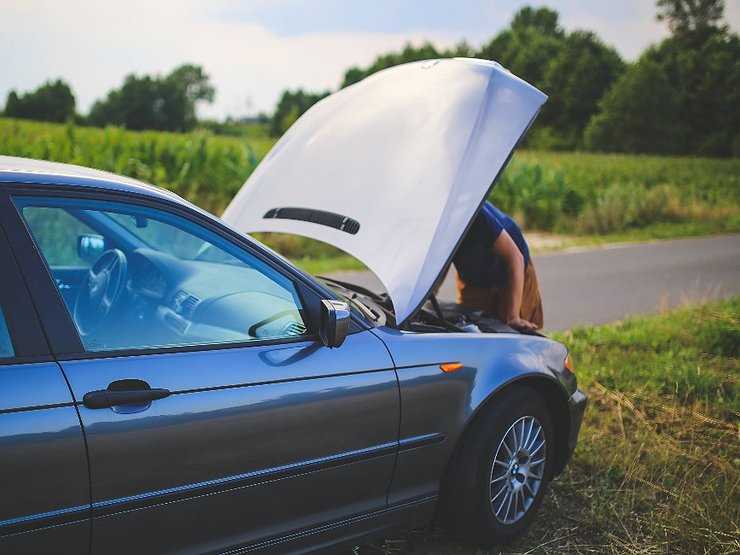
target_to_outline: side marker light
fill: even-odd
[[[459,362],[450,362],[444,363],[439,365],[440,369],[446,373],[451,373],[463,368],[463,364]]]

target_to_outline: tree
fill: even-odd
[[[599,41],[595,34],[579,31],[567,35],[560,25],[558,13],[552,9],[524,7],[515,14],[509,28],[502,31],[477,51],[464,41],[448,49],[440,49],[428,42],[415,46],[409,43],[401,50],[380,55],[367,67],[352,66],[345,73],[341,87],[351,85],[378,71],[400,64],[429,59],[461,56],[485,58],[498,61],[512,72],[550,94],[551,98],[539,118],[534,140],[549,147],[572,148],[581,144],[583,130],[596,110],[600,99],[624,69],[624,64],[616,52]],[[299,90],[295,92],[286,91],[280,101],[271,121],[271,134],[279,135],[308,108],[305,102],[314,102],[324,96],[318,94],[311,97]]]
[[[270,122],[270,134],[276,137],[281,135],[305,112],[314,104],[323,98],[329,95],[330,91],[315,93],[307,92],[301,89],[294,91],[288,90],[284,91],[272,116]]]
[[[365,68],[354,66],[348,69],[345,73],[341,88],[349,86],[380,70],[404,63],[442,57],[459,56],[470,56],[473,50],[464,40],[448,51],[438,51],[432,44],[428,42],[416,47],[409,43],[399,52],[391,52],[380,56],[369,66]],[[279,136],[283,133],[306,111],[314,104],[331,93],[330,91],[318,92],[308,92],[300,89],[294,91],[288,90],[284,91],[270,120],[270,135]]]
[[[354,66],[348,69],[345,73],[341,88],[349,86],[381,70],[401,64],[416,61],[446,57],[460,56],[467,57],[474,55],[474,50],[465,41],[461,41],[453,47],[447,50],[439,50],[432,44],[427,42],[417,47],[409,43],[399,52],[392,52],[378,56],[372,64],[365,68]],[[315,103],[328,95],[330,91],[311,93],[299,89],[294,92],[289,90],[284,91],[273,115],[270,121],[270,133],[274,136],[280,136],[299,117]]]
[[[559,14],[554,10],[544,7],[536,9],[528,6],[522,8],[517,12],[512,20],[511,29],[515,31],[530,30],[534,30],[542,34],[552,36],[563,36],[564,32],[559,25]]]
[[[21,117],[14,114],[18,114],[20,101],[19,97],[15,90],[11,90],[7,97],[4,111],[4,115],[8,117]]]
[[[740,154],[740,51],[740,39],[722,23],[724,0],[657,0],[658,19],[667,23],[673,36],[646,51],[636,63],[627,66],[615,50],[601,42],[595,34],[584,31],[567,32],[561,27],[557,12],[548,8],[523,8],[514,15],[510,25],[476,51],[464,42],[450,49],[439,49],[429,42],[418,46],[408,44],[401,50],[380,55],[367,67],[352,67],[345,73],[342,87],[348,86],[382,69],[411,61],[453,56],[474,56],[498,61],[509,70],[541,89],[551,97],[538,118],[537,126],[527,137],[527,144],[542,148],[587,148],[610,151],[719,155]],[[326,94],[285,91],[271,120],[271,133],[279,135],[312,104]]]
[[[55,122],[63,122],[75,117],[75,98],[69,86],[63,80],[52,81],[47,81],[34,91],[20,95],[14,90],[10,91],[7,98],[4,113],[5,117],[12,117]]]
[[[557,144],[551,146],[562,148],[574,148],[580,146],[583,132],[592,116],[597,112],[599,102],[615,81],[624,71],[625,65],[615,50],[604,45],[592,32],[574,31],[566,36],[558,49],[557,53],[547,64],[541,86],[550,96],[542,115],[542,122],[550,127],[557,136]]]
[[[562,45],[562,37],[558,34],[543,34],[536,28],[519,27],[515,30],[508,29],[501,32],[488,43],[481,48],[477,54],[478,57],[497,61],[516,75],[538,87],[542,87],[546,71],[551,59],[556,57]]]
[[[535,9],[527,7],[521,9],[515,14],[509,29],[503,30],[477,52],[477,57],[498,61],[513,73],[538,87],[542,87],[550,60],[557,56],[564,40],[565,34],[558,22],[558,13],[548,8]]]
[[[592,115],[596,112],[599,100],[625,68],[617,52],[605,45],[592,33],[577,30],[569,34],[561,28],[557,12],[548,8],[537,8],[525,7],[516,12],[509,29],[505,29],[482,47],[476,56],[498,61],[513,73],[536,86],[548,94],[550,98],[538,118],[538,125],[527,138],[529,144],[550,148],[574,148],[581,144],[583,131]]]
[[[680,107],[668,75],[660,64],[648,58],[642,58],[629,69],[614,85],[602,101],[600,113],[593,117],[585,132],[585,143],[592,150],[615,152],[639,153],[646,152],[665,154],[683,150],[688,130],[675,118]]]
[[[601,111],[589,124],[586,134],[587,147],[598,150],[727,156],[737,154],[740,147],[740,70],[740,37],[718,23],[717,13],[702,16],[701,21],[710,22],[704,27],[695,23],[675,24],[676,34],[647,50],[606,95],[601,105]],[[698,0],[694,2],[673,2],[677,4],[707,4]]]
[[[657,0],[658,13],[656,18],[660,21],[665,21],[674,36],[687,36],[695,34],[702,36],[716,28],[722,19],[724,11],[724,0]]]
[[[215,89],[210,83],[209,77],[200,66],[186,64],[176,68],[165,77],[144,75],[140,77],[132,74],[127,76],[121,88],[110,91],[105,99],[97,101],[90,112],[89,121],[95,125],[120,125],[132,130],[151,129],[174,131],[184,131],[192,129],[196,123],[196,104],[201,101],[212,102],[215,95]]]
[[[392,52],[378,56],[374,62],[368,67],[363,69],[355,66],[350,68],[345,74],[341,88],[351,85],[378,71],[391,67],[405,63],[458,55],[455,53],[457,48],[461,48],[466,52],[470,51],[466,43],[461,43],[454,49],[449,52],[439,51],[431,42],[426,42],[417,48],[408,42],[400,52]]]
[[[191,129],[196,123],[195,107],[200,100],[212,103],[215,97],[215,89],[211,84],[208,76],[200,65],[185,64],[172,71],[165,79],[165,88],[169,94],[164,106],[165,111],[170,118],[176,120],[181,120],[184,129]]]

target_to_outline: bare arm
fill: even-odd
[[[502,231],[494,243],[493,248],[494,253],[502,259],[506,265],[507,271],[507,283],[503,294],[504,306],[504,313],[507,324],[517,329],[526,329],[531,330],[536,329],[535,325],[521,318],[520,316],[524,285],[524,258],[516,244],[506,231]]]

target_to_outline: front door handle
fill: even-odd
[[[168,397],[171,393],[169,389],[159,388],[150,388],[146,382],[139,380],[120,380],[110,384],[107,389],[88,392],[83,397],[83,402],[84,406],[91,409],[108,408],[120,405],[141,404],[147,404],[154,400],[162,399]]]

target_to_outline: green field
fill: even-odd
[[[714,159],[523,151],[517,153],[499,182],[491,198],[503,209],[515,215],[528,230],[539,230],[568,235],[571,243],[585,244],[740,231],[740,159]],[[220,214],[274,142],[263,127],[255,125],[240,137],[218,136],[206,131],[183,134],[156,132],[131,132],[116,128],[98,129],[0,118],[0,153],[83,165],[127,175],[170,189],[211,212]],[[329,271],[334,269],[360,267],[358,263],[326,245],[295,237],[261,236],[266,242],[311,271]]]
[[[736,230],[740,225],[740,159],[715,159],[635,155],[543,152],[524,151],[517,154],[494,191],[493,197],[501,208],[519,216],[526,228],[581,234],[612,234],[641,229],[656,223],[683,223],[733,219]]]
[[[0,154],[26,157],[87,166],[133,177],[171,190],[213,213],[220,214],[275,141],[259,129],[248,138],[217,136],[204,131],[183,134],[152,131],[134,132],[112,127],[105,129],[7,119],[0,118]]]
[[[592,328],[579,328],[555,336],[570,347],[580,385],[590,398],[576,453],[565,473],[553,483],[535,525],[521,541],[505,549],[503,553],[716,554],[740,553],[740,402],[738,398],[740,366],[740,297],[728,301]],[[386,553],[401,552],[413,543],[418,554],[482,554],[487,552],[455,542],[439,530],[432,538],[422,531],[386,544]]]

